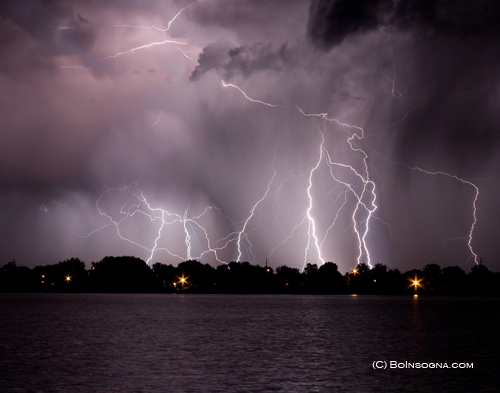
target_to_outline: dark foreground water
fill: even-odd
[[[0,392],[342,392],[385,392],[500,391],[500,299],[482,298],[428,298],[348,296],[133,295],[119,294],[0,294]],[[447,363],[450,369],[416,369],[390,368],[391,362]],[[472,364],[473,368],[451,368],[453,363]],[[375,361],[380,368],[387,361],[387,369],[373,369]]]

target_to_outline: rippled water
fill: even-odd
[[[426,298],[349,296],[151,295],[101,294],[0,294],[0,392],[308,392],[378,392],[499,391],[497,372],[500,361],[500,299],[478,298]],[[419,362],[472,362],[474,369],[372,369],[372,363],[377,360]]]

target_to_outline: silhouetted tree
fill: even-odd
[[[186,290],[193,292],[202,292],[206,293],[213,292],[215,281],[215,270],[208,264],[202,264],[201,262],[194,260],[189,260],[179,264],[177,268],[178,272],[178,280],[177,287]],[[183,278],[185,282],[181,282]]]
[[[176,267],[156,262],[151,268],[140,258],[126,257],[106,257],[99,262],[93,262],[89,271],[85,270],[85,263],[77,258],[72,258],[53,265],[37,266],[31,270],[12,261],[0,268],[0,292],[21,292],[37,291],[54,292],[81,292],[90,291],[113,292],[173,292],[182,290],[197,293],[310,293],[411,294],[415,291],[414,280],[418,280],[417,293],[422,294],[441,294],[448,295],[459,294],[500,295],[500,273],[491,272],[487,267],[481,264],[473,266],[468,275],[459,267],[453,266],[442,269],[436,264],[427,264],[423,270],[413,269],[403,274],[397,269],[389,269],[386,265],[378,263],[371,269],[365,264],[361,264],[344,276],[339,273],[337,265],[329,261],[319,267],[315,264],[307,264],[302,274],[298,269],[280,265],[275,272],[271,267],[255,265],[245,262],[231,262],[227,265],[219,265],[215,270],[211,265],[192,260],[182,262]]]
[[[152,270],[156,281],[155,288],[161,292],[173,292],[176,290],[176,286],[173,284],[178,282],[177,273],[177,269],[173,266],[160,263],[156,263],[152,265]]]
[[[373,280],[370,275],[370,269],[368,265],[364,263],[362,263],[355,266],[357,267],[347,274],[347,277],[349,285],[349,292],[363,294],[370,293],[372,286]]]
[[[486,295],[500,295],[500,283],[498,279],[499,275],[500,274],[491,272],[484,264],[480,264],[478,265],[474,265],[471,269],[471,271],[468,275],[467,280],[467,284],[468,292],[473,294]]]
[[[440,283],[442,272],[442,270],[438,264],[428,264],[424,267],[423,272],[424,274],[423,283],[425,290],[429,293],[440,292]]]
[[[144,292],[151,292],[154,285],[154,279],[152,271],[145,261],[135,257],[130,256],[112,257],[108,256],[99,262],[92,262],[92,268],[91,275],[94,285],[94,290],[104,292],[129,292],[133,293]]]
[[[338,270],[338,266],[332,262],[327,262],[320,266],[317,273],[319,289],[319,292],[332,294],[335,293],[341,293],[345,291],[345,283],[344,279]]]
[[[284,265],[280,266],[276,269],[276,280],[277,290],[281,292],[292,293],[297,293],[302,290],[303,284],[301,280],[301,274],[298,268],[291,268]]]
[[[226,293],[230,292],[231,286],[229,265],[224,264],[217,266],[215,274],[215,291],[218,293]]]
[[[466,274],[460,267],[456,266],[450,266],[442,269],[441,282],[443,293],[448,294],[461,294],[466,292],[465,282]]]
[[[318,280],[318,268],[317,264],[315,264],[307,263],[307,264],[303,271],[304,279],[305,277],[306,291],[309,293],[316,293],[320,291]]]
[[[370,293],[375,294],[386,294],[387,292],[388,271],[388,267],[384,264],[378,263],[369,271],[369,279],[366,283],[369,287]]]
[[[35,276],[29,268],[22,266],[17,266],[15,260],[9,262],[0,269],[0,292],[27,292],[37,290],[37,281]]]

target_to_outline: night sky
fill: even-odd
[[[133,255],[148,261],[176,264],[190,258],[214,265],[237,260],[301,268],[307,263],[336,262],[343,273],[359,263],[381,263],[403,271],[433,263],[444,266],[457,265],[468,271],[480,257],[490,270],[500,271],[500,138],[500,3],[496,1],[324,0],[214,0],[180,1],[158,0],[29,1],[3,0],[0,5],[0,266],[15,258],[17,264],[33,267],[77,257],[89,263],[110,255]]]

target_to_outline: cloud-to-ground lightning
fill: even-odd
[[[242,237],[247,237],[246,229],[249,222],[252,219],[259,204],[266,199],[270,191],[270,188],[276,176],[276,172],[273,166],[273,175],[271,179],[263,196],[256,202],[252,208],[248,217],[245,221],[242,228],[238,233],[237,248],[238,251],[237,262],[240,262],[242,256],[241,245],[241,241]]]
[[[337,119],[329,118],[327,113],[307,113],[298,106],[294,106],[304,117],[317,117],[324,120],[324,122],[333,122],[342,127],[343,131],[348,134],[347,142],[353,152],[361,154],[363,172],[362,174],[355,170],[352,166],[339,163],[335,163],[329,160],[328,165],[339,165],[347,167],[354,172],[357,178],[361,179],[363,186],[361,195],[357,196],[358,201],[354,210],[352,217],[354,225],[354,230],[358,240],[358,247],[359,251],[357,261],[358,264],[364,261],[371,267],[371,260],[366,238],[369,232],[371,218],[377,207],[375,203],[376,199],[375,188],[375,184],[369,179],[369,171],[367,161],[368,156],[363,149],[355,145],[355,140],[359,141],[365,138],[364,134],[364,130],[360,127],[341,122]],[[311,213],[313,205],[313,198],[311,194],[311,190],[313,186],[313,175],[323,160],[324,152],[324,136],[321,131],[322,141],[319,148],[319,157],[317,163],[310,172],[308,186],[306,192],[308,197],[309,203],[306,213],[308,224],[308,240],[304,252],[304,266],[308,259],[308,254],[311,242],[314,244],[317,254],[319,264],[324,264],[325,260],[322,256],[321,245],[317,235],[316,222]],[[286,106],[273,104],[251,98],[240,88],[236,85],[222,82],[224,87],[231,87],[236,89],[249,101],[275,108]],[[366,198],[366,194],[370,195],[372,199],[370,203],[373,207],[369,208],[362,200]],[[356,219],[360,213],[361,206],[365,208],[367,216],[362,219]],[[358,229],[362,224],[364,222],[364,229]],[[352,128],[354,132],[347,131]]]
[[[373,260],[369,245],[372,219],[381,219],[375,216],[377,209],[377,188],[372,175],[366,141],[371,136],[381,137],[392,127],[404,121],[410,112],[420,107],[423,103],[410,110],[398,121],[388,126],[382,135],[366,135],[362,127],[329,117],[329,113],[310,113],[295,105],[281,105],[253,98],[237,85],[221,80],[223,87],[237,90],[246,101],[278,110],[282,108],[294,108],[303,116],[316,122],[321,140],[308,168],[303,175],[307,178],[307,184],[300,189],[307,203],[295,208],[300,218],[293,220],[292,228],[279,244],[275,246],[267,256],[271,256],[276,250],[295,236],[301,227],[306,235],[303,252],[303,269],[309,260],[323,265],[327,259],[323,247],[341,212],[353,204],[353,210],[349,212],[353,234],[356,242],[356,264],[366,263],[371,268]],[[283,182],[277,185],[277,171],[272,161],[271,168],[273,173],[259,199],[252,205],[246,218],[236,223],[214,206],[206,207],[202,214],[190,218],[188,207],[181,213],[173,213],[161,207],[153,207],[140,190],[131,186],[107,190],[97,199],[96,207],[100,215],[107,220],[106,224],[90,232],[87,237],[108,227],[113,227],[120,238],[148,252],[148,264],[160,251],[178,259],[191,259],[210,254],[220,263],[228,263],[218,255],[233,247],[237,262],[253,256],[250,235],[257,228],[250,226],[257,220],[259,208],[270,196],[278,193]],[[316,197],[314,192],[318,185],[317,176],[323,169],[329,173],[329,178],[342,190],[334,201],[343,200],[324,231],[315,215]],[[60,68],[77,68],[90,71],[100,62],[127,55],[159,45],[171,45],[188,59],[191,52],[180,47],[188,44],[177,39],[169,38],[164,39],[173,22],[182,14],[183,8],[169,22],[166,28],[120,24],[115,27],[154,30],[162,33],[162,39],[95,60],[92,66],[60,66]],[[146,244],[124,234],[122,227],[137,215],[146,216],[154,226],[154,237]],[[432,175],[446,176],[473,187],[476,191],[473,203],[473,221],[468,234],[468,247],[477,265],[478,257],[472,248],[474,230],[477,222],[476,205],[480,192],[476,185],[455,175],[440,171],[430,171],[401,164],[410,170]],[[333,132],[345,135],[344,141],[346,149],[357,163],[351,164],[338,160],[325,144],[325,135],[329,132],[327,126],[331,126]],[[134,202],[121,207],[118,220],[101,206],[102,197],[113,192],[127,193]],[[227,224],[227,231],[221,236],[212,237],[207,227],[201,224],[202,217],[213,209]],[[185,252],[173,251],[162,244],[167,228],[177,225],[183,234]],[[396,92],[396,70],[393,64],[393,77],[383,74],[392,85],[392,96],[399,99],[402,95]],[[157,127],[163,114],[163,109],[157,119],[149,128]],[[42,205],[41,210],[46,211],[46,206]]]
[[[464,184],[467,184],[475,189],[475,193],[472,204],[472,222],[467,239],[468,239],[467,243],[470,251],[476,264],[479,263],[477,254],[474,251],[472,245],[473,238],[473,234],[477,221],[477,202],[479,195],[479,188],[473,183],[469,181],[463,179],[455,175],[440,171],[431,171],[425,170],[419,167],[411,167],[407,165],[401,164],[413,171],[419,171],[426,174],[433,175],[440,175],[448,177],[456,180]]]
[[[309,117],[313,116],[322,118],[326,121],[334,122],[341,126],[348,134],[347,142],[353,152],[358,152],[361,156],[363,172],[362,174],[355,170],[352,166],[340,163],[333,162],[326,151],[329,165],[338,165],[349,169],[363,182],[363,187],[360,195],[356,194],[350,185],[342,182],[355,194],[358,201],[354,210],[352,217],[354,230],[358,240],[358,254],[357,263],[363,263],[363,255],[367,264],[371,267],[371,259],[369,250],[366,239],[370,229],[370,220],[377,208],[376,201],[375,183],[370,180],[369,169],[367,161],[368,155],[365,150],[356,145],[356,141],[361,141],[366,138],[363,128],[340,122],[338,119],[330,119],[326,113],[314,114],[307,113],[297,106],[293,106],[303,115]],[[477,200],[479,196],[479,190],[477,186],[471,182],[449,173],[441,171],[430,171],[422,169],[418,167],[412,167],[402,164],[410,170],[416,170],[429,175],[441,175],[449,177],[473,187],[475,191],[475,195],[472,204],[472,211],[473,221],[470,228],[468,236],[468,246],[476,264],[478,263],[478,257],[472,248],[473,234],[477,222],[476,207]],[[314,219],[310,214],[313,202],[310,192],[312,185],[313,172],[318,168],[323,156],[323,149],[324,137],[322,133],[319,159],[316,165],[310,172],[309,183],[307,190],[307,194],[309,198],[309,206],[307,209],[307,217],[309,224],[309,238],[305,251],[305,260],[307,260],[308,251],[312,238],[315,244],[318,254],[318,259],[320,263],[325,263],[321,255],[321,247],[316,234],[316,224]],[[285,107],[283,106],[265,102],[251,98],[239,87],[233,84],[226,83],[222,81],[223,87],[232,87],[236,89],[248,100],[252,102],[262,104],[271,107]],[[363,219],[355,219],[362,208],[367,216]],[[369,195],[371,199],[368,203],[363,202],[365,195]],[[353,128],[359,132],[350,133],[345,128]],[[388,78],[393,84],[393,96],[394,92],[395,75],[393,79]],[[398,123],[402,121],[406,118],[407,114],[401,119]],[[364,229],[360,228],[364,222]],[[394,97],[399,99],[400,95]],[[333,175],[331,176],[337,181]]]
[[[314,173],[320,165],[323,159],[323,151],[324,137],[322,133],[322,137],[321,144],[319,150],[319,155],[318,160],[316,164],[310,172],[309,179],[309,184],[307,188],[307,194],[309,201],[309,205],[306,212],[308,220],[308,238],[307,245],[304,252],[304,267],[307,261],[309,248],[311,240],[313,240],[318,255],[318,259],[322,265],[326,262],[322,259],[321,250],[316,232],[316,223],[314,219],[311,214],[311,211],[313,207],[313,198],[311,194],[311,190],[313,186],[313,177]]]
[[[472,246],[473,238],[473,233],[475,229],[477,222],[477,201],[479,197],[479,188],[475,184],[470,181],[461,178],[456,175],[441,171],[432,171],[423,169],[419,167],[414,166],[410,166],[404,163],[400,162],[395,162],[377,153],[376,154],[381,158],[389,162],[394,165],[400,165],[405,167],[409,170],[414,171],[418,171],[427,175],[444,176],[449,178],[454,179],[464,184],[471,186],[474,190],[474,197],[472,203],[472,223],[469,230],[468,236],[464,237],[456,238],[445,239],[445,241],[450,240],[458,240],[466,238],[468,247],[473,258],[475,263],[478,264],[478,256],[474,250]]]
[[[153,207],[144,194],[135,184],[121,188],[115,188],[107,190],[100,195],[95,204],[98,214],[106,219],[107,223],[85,235],[79,235],[79,237],[87,238],[109,227],[114,229],[119,238],[148,252],[147,264],[151,262],[156,253],[163,252],[180,260],[199,258],[208,253],[212,253],[217,261],[221,263],[227,263],[218,257],[217,253],[225,249],[232,243],[238,240],[239,232],[233,231],[224,238],[216,240],[214,244],[223,243],[217,247],[211,246],[212,242],[209,237],[208,230],[199,222],[209,211],[215,211],[222,220],[226,220],[233,226],[233,222],[216,207],[212,206],[206,207],[200,215],[188,217],[188,209],[181,215],[159,207]],[[135,217],[140,215],[148,218],[151,223],[159,222],[157,229],[152,231],[156,233],[151,245],[141,243],[130,236],[124,235],[122,227]],[[185,245],[185,254],[181,255],[164,246],[159,244],[164,237],[165,227],[179,224],[184,235]],[[107,211],[102,205],[103,198],[111,193],[118,193],[126,195],[131,200],[114,211]],[[197,247],[203,250],[195,255],[192,251],[192,238],[189,231],[200,230],[206,242],[197,241]],[[119,219],[113,218],[113,214],[118,215]]]

